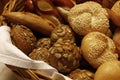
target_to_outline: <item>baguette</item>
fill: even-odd
[[[44,34],[49,35],[50,35],[52,30],[55,28],[55,24],[45,18],[42,17],[32,13],[28,12],[10,12],[3,14],[3,17],[6,17],[4,18],[15,23],[18,23],[26,26],[30,28],[31,29]]]

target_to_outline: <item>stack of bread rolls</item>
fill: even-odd
[[[120,5],[120,1],[112,0],[65,0],[67,1],[59,0],[29,0],[33,2],[29,4],[24,5],[28,10],[24,10],[23,12],[17,11],[7,12],[3,14],[2,15],[6,21],[7,25],[11,27],[11,38],[13,42],[13,44],[26,54],[32,59],[36,60],[40,60],[44,61],[55,68],[61,73],[73,79],[74,80],[119,80],[120,78],[119,71],[120,73],[120,66],[119,68],[120,63],[119,59],[120,55],[120,27]],[[84,62],[86,67],[81,68],[81,66],[84,64],[80,63],[84,60],[87,62]],[[92,69],[91,70],[87,68],[88,67],[92,67]],[[46,4],[46,6],[42,4],[42,3]],[[30,6],[34,6],[31,9]],[[26,0],[27,2],[28,3],[28,0]],[[35,10],[32,9],[34,8]]]

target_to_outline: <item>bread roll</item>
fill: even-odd
[[[117,0],[113,6],[112,6],[111,10],[112,10],[118,14],[120,15],[120,1],[118,0]]]
[[[117,52],[119,55],[120,57],[120,28],[116,28],[116,29],[113,35],[113,40],[116,46],[117,50]]]
[[[119,23],[120,19],[120,1],[116,1],[116,2],[111,9],[106,9],[109,15],[109,18],[115,25],[120,27],[120,21]]]
[[[74,42],[75,40],[74,34],[71,28],[67,25],[62,24],[57,27],[55,28],[54,29],[51,34],[51,38],[52,44],[56,42],[59,38],[61,38],[65,40],[70,40]]]
[[[120,15],[117,13],[110,9],[108,9],[106,8],[107,11],[109,15],[109,19],[117,26],[120,27],[120,21],[119,23],[120,19]]]
[[[115,2],[119,0],[100,0],[103,2],[101,4],[103,7],[111,9],[115,3]]]
[[[83,70],[77,69],[73,71],[67,76],[69,77],[73,80],[94,80],[94,73],[88,70]]]
[[[49,49],[51,46],[51,39],[49,38],[42,38],[38,39],[38,40],[36,44],[36,48],[42,47],[40,48],[45,48]]]
[[[30,29],[25,26],[21,25],[14,25],[11,30],[11,34],[10,32],[11,36],[11,38],[15,46],[17,47],[26,54],[28,55],[35,47],[36,41],[36,37],[35,36]]]
[[[94,80],[120,80],[120,73],[119,75],[120,71],[120,61],[111,61],[104,63],[99,67],[95,73]]]
[[[84,35],[83,36],[90,32],[94,31],[98,31],[105,34],[107,33],[109,26],[108,14],[106,10],[104,8],[103,9],[101,5],[96,2],[90,1],[80,4],[74,6],[70,11],[68,15],[68,20],[70,25],[75,32],[80,35]]]
[[[29,54],[29,57],[34,60],[41,60],[47,62],[48,62],[49,52],[47,48],[40,47],[35,49]]]
[[[81,48],[82,54],[86,61],[88,61],[89,64],[95,68],[98,68],[102,63],[113,60],[118,60],[118,54],[116,52],[116,47],[112,39],[108,37],[102,33],[98,32],[90,32],[92,33],[88,33],[83,39],[81,43]]]
[[[52,2],[51,0],[32,0],[35,8],[34,10],[37,14],[42,16],[53,22],[55,25],[58,25],[64,22],[61,16],[55,6]],[[57,0],[55,0],[55,1],[56,1]]]
[[[79,50],[80,49],[76,46],[77,45],[72,42],[73,41],[60,39],[58,40],[57,41],[49,50],[50,54],[48,59],[50,60],[48,60],[50,65],[54,67],[59,71],[62,73],[69,73],[77,68],[78,68],[79,64],[80,66],[81,55]]]
[[[53,0],[53,2],[60,14],[66,23],[67,22],[69,21],[67,20],[69,11],[76,3],[74,0]]]
[[[16,24],[17,22],[17,24],[21,24],[26,26],[35,31],[39,33],[42,33],[46,35],[50,35],[52,31],[56,26],[54,23],[47,19],[41,16],[39,16],[35,14],[28,12],[7,12],[4,14],[3,15],[5,18],[6,19],[9,21],[10,21]]]

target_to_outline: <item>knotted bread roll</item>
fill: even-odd
[[[116,48],[114,43],[113,40],[108,37],[102,33],[98,32],[93,32],[89,33],[84,37],[82,41],[81,48],[82,53],[83,57],[87,60],[86,61],[90,62],[88,63],[95,68],[98,68],[102,63],[113,60],[118,60],[118,54],[116,52]]]
[[[108,14],[106,10],[104,8],[103,9],[101,5],[97,3],[92,1],[89,1],[84,3],[76,5],[72,8],[71,9],[68,15],[68,20],[70,25],[73,29],[74,31],[80,35],[85,35],[90,32],[94,31],[98,31],[102,33],[105,33],[106,34],[108,30],[109,26]]]

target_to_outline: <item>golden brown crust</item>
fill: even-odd
[[[117,52],[119,55],[120,57],[120,28],[116,28],[116,29],[113,35],[113,40],[116,46],[117,50]]]
[[[38,40],[36,44],[36,48],[42,47],[40,48],[45,48],[49,49],[51,46],[51,39],[49,38],[42,38],[38,39]]]
[[[64,22],[60,14],[59,13],[59,12],[56,8],[52,1],[50,0],[36,0],[38,1],[34,0],[33,1],[35,8],[36,13],[46,18],[51,21],[55,24],[58,25]]]
[[[49,50],[50,54],[49,59],[49,64],[54,67],[59,71],[63,73],[68,73],[77,68],[78,68],[78,67],[80,63],[81,55],[79,51],[79,49],[74,43],[69,40],[65,40],[59,39]]]
[[[90,33],[89,33],[83,38],[81,46],[81,49],[83,57],[87,60],[85,61],[88,61],[89,64],[95,68],[98,68],[102,63],[113,60],[117,60],[118,58],[118,54],[116,52],[116,47],[112,39],[111,39],[102,33],[98,32],[92,32]]]
[[[67,76],[74,80],[94,80],[94,73],[88,70],[83,70],[77,69],[73,71]]]
[[[67,25],[62,24],[60,25],[53,30],[51,34],[51,40],[52,44],[56,42],[59,38],[61,38],[65,40],[70,40],[74,42],[75,40],[74,34],[71,28]]]
[[[14,25],[11,30],[11,31],[10,35],[11,33],[11,38],[16,47],[17,47],[26,54],[28,55],[35,47],[36,42],[36,38],[30,29],[22,25]]]
[[[112,10],[118,14],[120,15],[120,1],[118,1],[120,0],[116,1],[114,5],[112,6],[111,10]]]
[[[116,1],[116,2],[111,9],[107,9],[106,7],[106,9],[109,15],[109,19],[117,26],[120,27],[120,21],[119,23],[120,19],[120,1]]]
[[[103,33],[107,33],[109,27],[109,23],[107,11],[103,8],[102,7],[101,5],[97,3],[92,1],[90,1],[80,4],[74,6],[70,11],[68,15],[68,20],[70,24],[70,25],[74,31],[80,35],[85,35],[90,32],[94,31],[98,31]]]
[[[113,11],[114,10],[108,9],[106,8],[108,15],[109,13],[109,18],[116,26],[120,27],[120,21],[119,23],[120,19],[120,15]]]
[[[116,1],[119,1],[117,0],[102,0],[102,3],[101,4],[103,7],[111,9],[112,8]]]
[[[33,50],[29,55],[30,58],[34,60],[41,60],[39,61],[43,60],[42,61],[48,62],[49,52],[47,48],[43,48],[42,46],[42,48],[40,47],[38,48]]]
[[[15,23],[18,23],[26,26],[33,30],[35,30],[37,32],[42,33],[48,35],[50,35],[52,30],[57,26],[54,24],[54,23],[47,19],[32,13],[28,12],[8,12],[10,13],[6,13],[2,15],[6,18],[4,19],[9,19],[7,20],[11,21]]]
[[[117,73],[120,73],[120,61],[116,61],[114,60],[112,61],[111,61],[104,63],[99,67],[95,73],[94,80],[120,80],[120,74]]]

